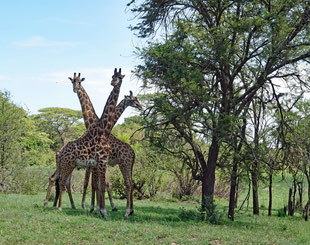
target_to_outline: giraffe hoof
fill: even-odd
[[[101,210],[103,209],[100,209],[99,212],[100,213],[102,218],[107,218],[107,213],[105,209]]]
[[[125,217],[132,216],[134,212],[134,210],[126,210]]]
[[[48,204],[48,202],[44,202],[44,208],[46,208]]]
[[[57,207],[53,206],[52,208],[53,210],[57,210]]]
[[[62,211],[62,208],[60,207],[57,209],[60,211]]]
[[[113,212],[117,212],[118,210],[115,206],[112,210]]]
[[[76,209],[75,210],[77,209],[75,205],[72,205],[72,209]]]
[[[93,213],[94,209],[92,207],[90,210],[90,213]]]

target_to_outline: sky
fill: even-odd
[[[122,72],[125,76],[120,93],[119,102],[131,89],[135,95],[142,93],[140,82],[135,79],[131,72],[140,60],[134,55],[135,47],[141,46],[141,42],[128,27],[134,24],[135,20],[126,5],[131,0],[94,0],[90,1],[70,0],[39,1],[35,0],[1,1],[0,30],[1,35],[0,42],[0,91],[9,91],[13,102],[27,110],[31,114],[37,114],[39,109],[47,107],[63,107],[77,110],[81,109],[77,94],[73,93],[72,85],[68,77],[72,77],[74,72],[80,72],[85,79],[83,86],[91,99],[97,114],[100,116],[112,87],[110,83],[114,68],[122,68]],[[135,109],[128,108],[118,122],[123,122],[124,118],[137,114]]]

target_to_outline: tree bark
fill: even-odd
[[[268,212],[268,216],[271,216],[272,212],[272,183],[273,185],[272,178],[273,177],[272,170],[269,175],[269,201]]]
[[[207,205],[213,203],[214,194],[215,176],[215,172],[217,160],[219,152],[219,145],[216,136],[213,136],[212,143],[211,143],[208,155],[208,159],[205,170],[204,168],[203,170],[202,187],[202,211],[206,210]]]
[[[293,211],[293,203],[292,199],[293,191],[291,187],[289,190],[288,208],[288,214],[289,216],[293,216],[294,212]]]
[[[237,180],[235,194],[235,203],[234,207],[237,208],[238,207],[238,203],[239,191],[239,177],[237,177]]]
[[[252,184],[253,200],[253,214],[255,215],[259,215],[259,206],[258,189],[258,175],[256,171],[256,169],[255,167],[253,172],[252,170]]]
[[[310,203],[310,181],[308,177],[308,176],[307,174],[308,184],[308,201],[305,207],[305,221],[308,221],[309,217]]]
[[[238,164],[237,159],[234,159],[233,167],[231,176],[230,185],[230,196],[229,203],[228,218],[234,221],[234,217],[235,201],[236,196],[237,178],[237,174]]]
[[[297,184],[299,196],[299,210],[302,210],[303,206],[303,182],[298,182]]]

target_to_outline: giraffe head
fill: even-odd
[[[114,72],[114,76],[113,74],[111,84],[113,86],[117,86],[115,85],[119,84],[120,81],[122,81],[122,79],[126,76],[121,74],[121,69],[120,67],[118,72],[117,73],[117,68],[115,68]]]
[[[73,78],[69,77],[68,77],[71,81],[73,85],[73,90],[76,94],[79,90],[80,92],[81,86],[81,82],[85,80],[85,78],[80,78],[80,72],[77,77],[75,72]]]
[[[137,109],[142,110],[142,107],[140,103],[137,98],[138,97],[133,96],[132,90],[131,92],[130,90],[130,95],[125,95],[125,97],[124,101],[126,106],[130,106],[135,108],[139,108]]]

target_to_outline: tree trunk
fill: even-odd
[[[305,221],[308,221],[309,219],[310,203],[310,180],[308,171],[305,172],[307,178],[308,186],[308,199],[307,203],[305,207]]]
[[[254,170],[252,173],[252,184],[253,200],[253,214],[255,215],[259,215],[259,207],[258,190],[258,175],[256,171]],[[256,169],[255,167],[254,169]]]
[[[228,218],[230,218],[233,222],[234,218],[234,209],[237,208],[238,190],[239,185],[238,180],[238,164],[240,160],[240,156],[236,156],[240,153],[243,143],[241,139],[237,146],[235,154],[233,158],[233,165],[230,183],[230,198],[229,203]],[[245,138],[245,134],[247,123],[246,117],[244,117],[243,122],[243,124],[241,130],[241,134],[242,138]]]
[[[215,172],[216,166],[219,150],[219,146],[216,135],[215,137],[214,135],[212,141],[209,151],[208,156],[208,160],[206,166],[207,167],[203,170],[202,187],[202,210],[205,211],[208,204],[213,204],[214,193],[215,177]]]
[[[238,163],[237,159],[234,159],[233,167],[231,176],[230,185],[230,196],[229,203],[228,218],[234,221],[234,217],[235,201],[236,194],[237,180],[237,173]]]
[[[272,178],[273,174],[272,176],[272,170],[269,175],[269,201],[268,212],[268,216],[271,216],[272,212]]]
[[[299,207],[298,205],[299,210],[302,210],[303,206],[303,182],[298,182],[297,184],[299,196]]]
[[[294,213],[293,208],[293,203],[292,199],[293,191],[291,187],[289,190],[288,208],[288,214],[289,216],[293,216]]]
[[[238,202],[239,192],[239,177],[237,177],[236,189],[235,194],[235,208],[239,207],[238,206]]]

